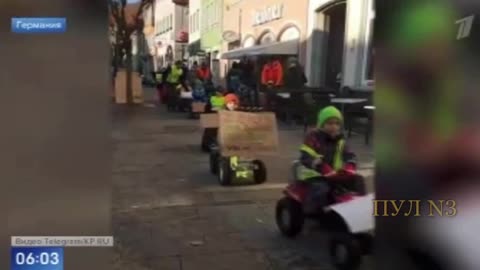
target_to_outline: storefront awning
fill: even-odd
[[[267,44],[252,46],[253,47],[243,48],[237,49],[223,53],[221,59],[239,59],[245,57],[251,56],[272,55],[298,55],[298,50],[299,40],[292,40],[290,41],[280,42],[276,42]]]

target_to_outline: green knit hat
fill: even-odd
[[[336,107],[332,106],[329,106],[324,108],[318,113],[317,122],[317,127],[322,127],[328,119],[335,118],[337,119],[341,122],[343,122],[343,118],[342,114]]]

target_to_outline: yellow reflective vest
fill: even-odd
[[[223,97],[213,96],[210,99],[210,104],[211,102],[212,109],[222,109],[225,105],[225,98],[222,96]]]
[[[183,69],[178,67],[174,65],[174,66],[171,67],[171,70],[166,79],[168,83],[175,84],[179,83],[180,79],[180,78],[183,74]]]
[[[303,181],[307,181],[313,178],[322,176],[322,174],[315,169],[311,169],[303,165],[297,166],[296,175],[297,180]],[[343,167],[344,163],[342,158],[342,154],[344,150],[345,144],[345,140],[342,139],[337,142],[336,150],[334,154],[333,165],[333,169],[336,171],[340,170]],[[324,157],[309,146],[304,144],[300,147],[300,151],[308,154],[314,159],[321,159]]]

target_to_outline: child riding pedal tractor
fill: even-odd
[[[216,113],[220,110],[225,109],[225,98],[223,89],[217,87],[215,94],[209,98],[209,103],[206,109],[207,113]],[[201,144],[201,148],[203,152],[210,152],[212,144],[216,144],[216,139],[218,132],[218,128],[209,127],[204,129],[202,136]]]
[[[333,106],[329,106],[320,111],[317,118],[317,128],[308,134],[300,148],[300,159],[293,164],[293,180],[284,191],[284,197],[278,201],[276,208],[276,222],[281,233],[290,238],[296,237],[302,230],[306,218],[310,218],[319,222],[332,236],[330,246],[331,255],[337,268],[343,270],[354,270],[359,266],[363,255],[369,252],[371,244],[370,230],[373,229],[373,220],[371,208],[373,204],[372,198],[367,197],[363,177],[356,173],[356,156],[346,145],[341,129],[343,117],[340,111]],[[356,224],[357,220],[367,220],[360,225]],[[355,210],[353,211],[341,211],[346,208]],[[353,224],[351,221],[353,212],[355,216]],[[344,247],[342,254],[339,247]]]
[[[192,105],[190,111],[190,118],[194,119],[198,119],[200,113],[204,113],[206,111],[207,107],[208,98],[204,85],[202,81],[198,79],[197,79],[193,81],[192,94]]]
[[[236,156],[226,156],[222,155],[222,150],[217,141],[213,145],[212,143],[210,150],[210,171],[217,176],[220,184],[226,186],[235,183],[254,183],[259,184],[265,182],[267,178],[267,172],[265,164],[261,160],[255,159],[247,159]],[[234,94],[227,94],[225,97],[225,110],[232,111],[238,110],[239,106],[239,98]]]

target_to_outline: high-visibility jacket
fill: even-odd
[[[211,102],[212,109],[218,110],[219,109],[223,109],[225,105],[225,99],[222,95],[221,97],[217,96],[212,96],[210,99],[210,104]]]
[[[173,65],[168,75],[167,74],[167,79],[166,79],[168,83],[176,84],[180,82],[180,78],[182,77],[183,73],[183,69],[174,65]]]
[[[304,142],[300,148],[301,156],[300,160],[301,164],[297,169],[297,179],[303,181],[307,181],[312,178],[319,177],[325,174],[343,169],[353,171],[356,169],[356,155],[348,149],[342,135],[332,139],[327,133],[317,130],[308,134]],[[321,161],[314,164],[314,160]]]
[[[283,69],[282,64],[278,61],[274,61],[264,65],[262,70],[261,77],[261,81],[262,85],[268,85],[279,86],[283,84]]]
[[[163,79],[163,74],[159,73],[156,73],[155,78],[158,83],[162,83]]]

